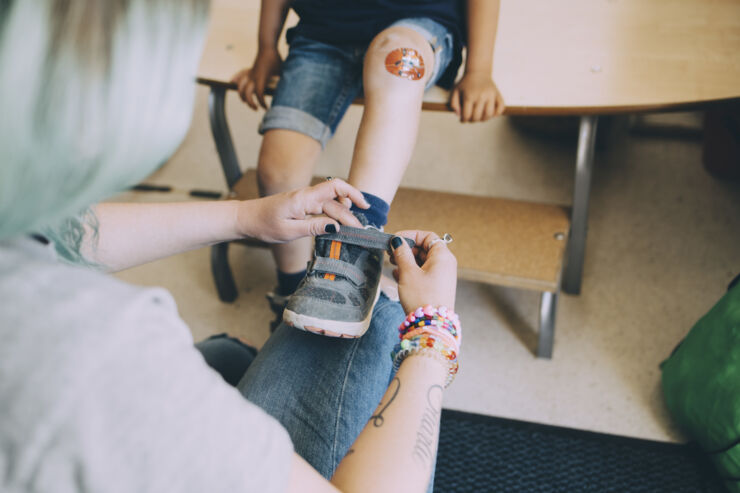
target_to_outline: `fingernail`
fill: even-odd
[[[326,225],[324,229],[326,233],[336,233],[337,231],[337,229],[335,225],[331,223]]]
[[[391,241],[391,245],[394,250],[398,248],[402,245],[403,241],[400,237],[396,236],[397,237],[393,237]]]

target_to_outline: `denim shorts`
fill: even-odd
[[[259,129],[260,134],[272,129],[284,129],[297,131],[315,139],[324,147],[335,131],[350,104],[362,94],[363,62],[367,46],[340,46],[313,40],[296,34],[291,43],[289,53],[282,67],[281,77],[275,91],[270,109],[266,113]],[[415,30],[428,40],[435,53],[434,70],[426,85],[427,89],[435,85],[450,63],[453,57],[453,35],[446,27],[428,18],[410,18],[397,21],[390,26],[402,26]]]

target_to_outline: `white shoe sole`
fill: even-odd
[[[296,313],[286,308],[283,313],[283,321],[289,325],[301,330],[324,336],[344,338],[359,338],[366,332],[369,327],[375,305],[380,295],[380,283],[378,283],[374,301],[372,306],[364,320],[357,322],[338,321],[323,319]]]

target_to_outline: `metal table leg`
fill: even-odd
[[[209,109],[210,125],[222,167],[229,189],[232,189],[242,174],[234,148],[225,114],[225,104],[226,88],[212,87],[209,97]],[[212,246],[211,251],[211,267],[219,298],[225,302],[232,302],[237,298],[238,293],[228,260],[228,243],[223,243]]]
[[[588,209],[595,142],[598,120],[598,116],[582,116],[580,122],[577,156],[570,236],[566,253],[567,257],[562,286],[563,291],[570,294],[580,294],[587,230]]]
[[[537,358],[543,358],[550,359],[552,356],[554,341],[554,334],[557,304],[558,300],[558,293],[550,292],[542,292],[541,295],[539,321],[539,333],[537,351]]]

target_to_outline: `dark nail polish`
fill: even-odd
[[[327,224],[324,229],[326,233],[336,233],[337,231],[337,229],[335,225],[330,223],[331,224]]]
[[[397,237],[393,237],[391,241],[391,246],[392,246],[394,250],[398,248],[402,245],[403,241],[400,237],[396,236]]]

